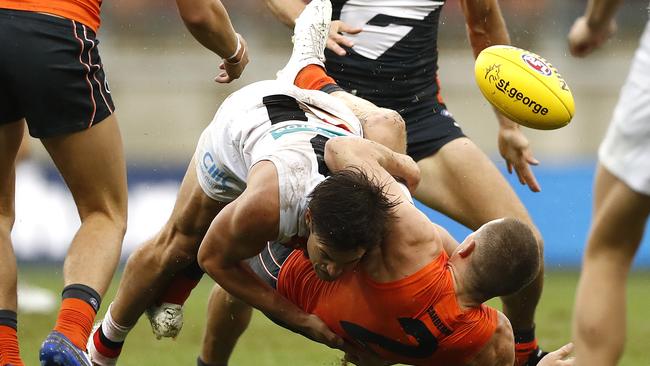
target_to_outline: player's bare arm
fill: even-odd
[[[336,171],[351,167],[358,167],[373,175],[381,181],[386,181],[395,177],[402,178],[410,191],[415,191],[420,180],[420,173],[419,168],[412,158],[406,155],[397,153],[386,147],[378,143],[358,137],[336,137],[329,140],[325,146],[325,161],[328,167],[332,171]],[[403,195],[400,188],[399,197]]]
[[[362,31],[362,28],[351,26],[339,20],[336,20],[331,22],[329,33],[329,38],[327,42],[327,48],[334,52],[338,55],[343,56],[347,54],[346,50],[342,47],[353,47],[355,43],[345,36],[344,33],[351,34],[356,34]],[[305,7],[305,3],[301,0],[265,0],[267,7],[271,10],[272,14],[284,24],[291,28],[295,26],[295,20]]]
[[[247,187],[243,194],[223,209],[215,218],[207,232],[199,250],[198,257],[200,265],[220,286],[232,295],[265,313],[269,316],[280,321],[290,328],[314,340],[334,347],[340,345],[341,339],[333,333],[315,316],[304,312],[281,296],[274,290],[259,279],[250,269],[244,260],[260,253],[267,242],[277,239],[279,223],[279,197],[277,172],[272,162],[263,161],[252,167],[249,177]]]
[[[227,83],[239,78],[249,61],[246,41],[242,36],[236,33],[225,8],[220,0],[176,0],[179,12],[187,28],[200,43],[221,57],[223,61],[219,67],[221,71],[214,80],[221,83]]]
[[[573,25],[568,36],[569,48],[573,56],[580,57],[584,57],[588,55],[607,41],[616,31],[617,28],[614,16],[623,0],[590,0],[584,15],[576,20]]]
[[[438,236],[443,248],[448,255],[451,256],[459,245],[458,241],[456,241],[446,229],[439,225],[433,224],[437,228],[436,232]]]
[[[494,333],[488,342],[469,364],[468,366],[490,365],[499,366],[512,366],[515,360],[514,349],[514,337],[511,325],[508,319],[502,312],[498,311],[498,324]]]
[[[510,44],[510,38],[497,0],[462,0],[461,5],[466,20],[468,37],[475,57],[488,46],[501,44],[506,45]],[[529,166],[540,164],[534,156],[528,140],[520,129],[519,125],[512,121],[495,110],[499,125],[498,144],[500,153],[506,162],[509,174],[514,170],[521,184],[528,185],[531,191],[539,192],[541,188]]]

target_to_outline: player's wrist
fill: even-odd
[[[230,64],[235,64],[239,63],[242,59],[245,51],[245,46],[242,41],[240,34],[236,34],[237,42],[236,48],[234,52],[228,57],[224,57],[224,61]]]
[[[593,32],[597,33],[601,33],[607,31],[611,22],[611,19],[607,17],[590,16],[586,16],[585,19],[587,27]]]

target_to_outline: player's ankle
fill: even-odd
[[[325,70],[321,65],[311,64],[302,68],[295,77],[294,84],[300,88],[311,90],[320,90],[325,87],[337,84],[334,79],[327,75]]]
[[[101,297],[94,289],[82,284],[74,284],[65,287],[62,293],[62,303],[54,330],[59,332],[69,339],[74,345],[85,351],[88,338],[92,330],[94,319],[101,303]]]
[[[123,343],[133,326],[126,326],[118,324],[114,319],[112,315],[112,302],[108,308],[100,326],[95,333],[97,333],[101,331],[104,337],[111,342],[118,343],[122,342]]]
[[[23,366],[24,364],[20,358],[17,334],[17,313],[11,310],[0,310],[0,363],[3,365],[7,364],[17,366]]]
[[[535,326],[529,329],[515,329],[513,330],[515,341],[515,357],[516,361],[515,364],[516,366],[525,365],[533,352],[535,352],[538,348],[537,340],[535,336]]]

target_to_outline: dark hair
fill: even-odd
[[[367,249],[379,245],[387,233],[389,221],[394,218],[393,208],[400,202],[396,199],[392,200],[386,195],[385,188],[386,184],[381,184],[357,168],[349,168],[332,174],[316,186],[309,196],[310,201],[308,206],[311,212],[312,220],[312,229],[319,237],[322,243],[339,250],[348,250],[359,247]]]
[[[506,218],[488,225],[476,236],[477,244],[470,268],[473,272],[472,287],[486,299],[513,294],[534,280],[539,273],[541,257],[536,237],[530,227],[518,219]]]

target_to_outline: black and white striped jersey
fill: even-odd
[[[396,106],[421,100],[437,99],[438,90],[437,79],[437,39],[438,23],[444,0],[332,0],[333,10],[333,20],[340,20],[352,26],[362,27],[363,31],[357,35],[346,34],[355,44],[353,48],[348,50],[348,55],[341,57],[326,49],[326,66],[329,74],[333,76],[343,88],[383,106]]]

